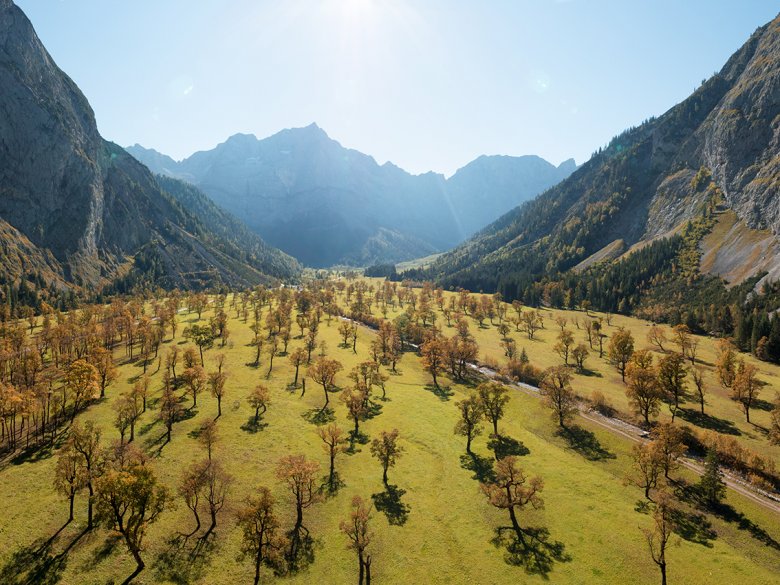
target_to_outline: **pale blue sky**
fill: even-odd
[[[756,28],[775,17],[780,5],[771,0],[352,0],[17,0],[58,64],[77,82],[92,104],[103,136],[124,145],[138,142],[180,159],[198,150],[209,149],[238,131],[265,137],[282,129],[316,122],[341,143],[414,172],[436,171],[449,174],[481,154],[538,154],[556,164],[572,156],[580,163],[617,133],[673,106],[722,65]]]

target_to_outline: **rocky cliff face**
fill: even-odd
[[[379,262],[393,262],[423,256],[452,247],[518,203],[528,199],[569,175],[576,168],[572,160],[558,168],[537,157],[482,157],[457,172],[449,181],[439,174],[412,175],[390,163],[379,166],[371,156],[342,147],[314,123],[306,128],[287,129],[261,141],[245,133],[233,136],[212,150],[197,153],[177,164],[168,157],[136,145],[127,150],[158,173],[181,178],[198,186],[219,204],[245,220],[259,235],[311,266],[327,266],[340,263],[363,265]]]
[[[469,241],[440,259],[433,272],[449,284],[496,289],[502,279],[511,290],[515,281],[533,279],[552,272],[565,272],[620,241],[629,247],[679,230],[684,223],[700,216],[715,205],[734,210],[736,217],[751,229],[770,229],[776,238],[780,231],[780,24],[780,17],[756,31],[740,50],[732,56],[720,72],[708,80],[688,98],[658,118],[652,119],[621,134],[568,178],[533,201],[510,212]],[[750,270],[733,270],[746,277],[769,265],[765,263]]]
[[[225,281],[246,283],[263,280],[263,265],[248,266],[238,272],[235,265],[229,268],[208,252],[219,239],[161,189],[149,170],[120,148],[100,137],[89,103],[70,78],[57,67],[38,38],[26,16],[9,0],[0,0],[0,217],[40,253],[33,254],[49,264],[54,259],[52,274],[57,274],[64,282],[93,287],[108,283],[138,250],[149,245],[176,251],[168,265],[170,284],[182,286],[195,284],[190,277],[196,267],[217,261],[213,270]],[[9,274],[25,270],[6,258],[3,264]],[[12,239],[12,231],[4,230],[5,237]],[[194,234],[202,241],[195,243]]]

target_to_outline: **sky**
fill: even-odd
[[[103,137],[125,146],[140,143],[178,159],[212,148],[237,132],[266,137],[283,129],[316,123],[341,144],[373,156],[380,164],[389,160],[412,173],[435,171],[449,175],[481,154],[538,155],[555,164],[572,157],[580,164],[613,136],[677,104],[724,64],[756,28],[775,18],[780,7],[774,0],[45,0],[17,0],[58,65],[73,78],[90,101]]]

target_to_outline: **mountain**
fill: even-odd
[[[380,165],[368,155],[341,146],[315,124],[303,128],[287,129],[260,141],[254,135],[237,134],[210,151],[199,152],[178,163],[161,153],[135,145],[126,150],[158,174],[176,177],[196,185],[220,205],[241,218],[262,237],[308,265],[318,267],[340,264],[363,265],[406,260],[449,249],[506,211],[566,177],[575,167],[573,160],[556,167],[537,157],[481,157],[457,172],[450,180],[436,173],[412,175],[390,163]]]
[[[569,290],[575,301],[592,296],[633,299],[622,308],[631,308],[636,290],[649,288],[661,274],[718,279],[729,288],[768,273],[769,280],[780,273],[780,48],[780,17],[758,29],[721,69],[688,98],[660,116],[624,132],[561,183],[511,211],[454,250],[440,257],[428,274],[447,286],[500,291],[508,298],[537,298],[559,286]],[[630,258],[643,249],[646,261],[654,257],[658,270],[649,270]],[[680,295],[691,293],[693,280],[679,290]],[[643,277],[630,281],[623,278],[632,270]],[[539,283],[550,285],[540,293]]]
[[[10,0],[0,0],[0,234],[3,253],[0,259],[0,277],[11,281],[34,271],[60,286],[98,288],[108,286],[118,278],[144,280],[140,272],[153,270],[156,284],[171,286],[203,286],[222,282],[241,286],[294,276],[299,267],[293,259],[256,241],[248,249],[225,237],[210,217],[204,220],[163,189],[149,170],[121,148],[99,136],[91,106],[73,81],[56,66],[22,11]]]
[[[577,167],[574,159],[569,159],[557,167],[537,156],[512,157],[508,156],[481,156],[457,171],[447,182],[447,191],[452,207],[455,211],[462,233],[468,236],[485,227],[496,219],[522,202],[529,199],[571,175]]]

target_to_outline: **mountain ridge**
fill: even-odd
[[[770,229],[776,238],[780,230],[780,201],[776,195],[780,179],[780,24],[780,17],[759,28],[721,69],[688,97],[662,114],[620,134],[567,178],[535,199],[512,210],[459,247],[439,258],[429,273],[445,285],[499,291],[509,298],[522,298],[535,281],[565,273],[583,261],[621,239],[629,247],[680,231],[686,224],[706,215],[717,223],[719,207],[732,209],[750,230]],[[772,270],[769,264],[757,268]]]
[[[269,281],[281,275],[293,278],[298,264],[267,247],[267,258],[257,258],[253,267],[238,259],[242,252],[209,229],[170,195],[161,189],[149,170],[122,148],[100,137],[91,106],[74,82],[54,63],[24,13],[10,0],[3,0],[0,6],[0,161],[0,217],[5,225],[3,246],[8,249],[25,249],[25,254],[5,254],[0,261],[2,276],[15,279],[32,269],[45,269],[47,279],[62,286],[98,289],[110,285],[115,278],[137,269],[133,258],[137,253],[155,248],[157,257],[165,259],[160,275],[168,286],[206,286],[208,281],[247,285]],[[267,259],[276,266],[288,265],[273,277],[263,273]]]
[[[448,249],[520,201],[534,195],[570,174],[577,165],[570,159],[557,167],[534,155],[519,157],[483,155],[458,170],[451,178],[434,172],[413,175],[389,161],[379,165],[372,156],[344,147],[315,123],[305,127],[284,129],[264,139],[245,133],[234,134],[211,150],[197,152],[179,162],[152,149],[136,145],[126,149],[155,172],[185,180],[199,187],[220,205],[244,219],[260,236],[308,264],[318,267],[344,263],[360,265],[404,260]]]

